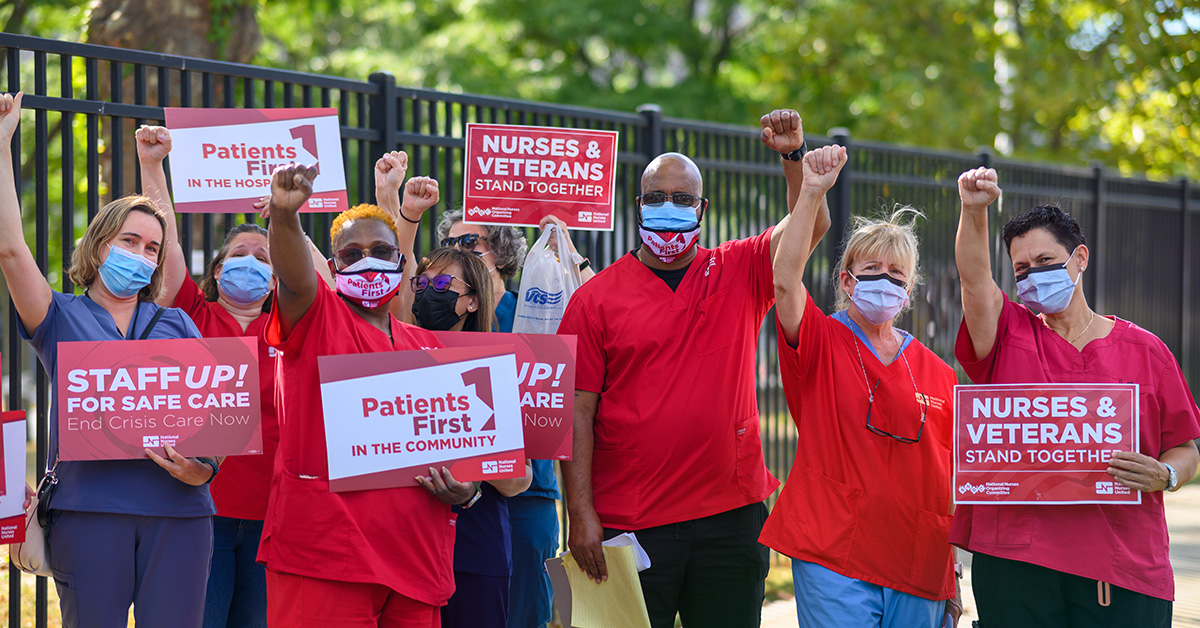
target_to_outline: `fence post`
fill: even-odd
[[[1108,215],[1106,199],[1106,174],[1102,164],[1093,162],[1093,171],[1094,218],[1095,230],[1094,239],[1091,246],[1091,255],[1104,254],[1104,246],[1107,241],[1108,233]],[[1105,269],[1112,265],[1113,260],[1108,260],[1107,263],[1093,265],[1092,277],[1093,287],[1093,306],[1095,310],[1104,313],[1111,313],[1107,297],[1107,273]]]
[[[396,93],[396,82],[394,76],[387,72],[376,72],[369,75],[369,81],[379,86],[379,93],[370,95],[370,108],[369,123],[371,128],[381,134],[379,140],[371,143],[372,155],[380,155],[395,149],[398,124],[398,111]]]
[[[637,106],[637,111],[646,121],[642,143],[643,154],[648,162],[664,152],[665,142],[661,108],[655,104],[650,103]]]
[[[1181,241],[1181,306],[1180,310],[1181,346],[1180,361],[1184,369],[1188,368],[1191,363],[1191,356],[1194,349],[1190,335],[1189,314],[1195,315],[1190,306],[1193,288],[1191,250],[1195,244],[1191,237],[1191,227],[1189,206],[1190,184],[1187,177],[1182,177],[1180,181]],[[1191,373],[1194,382],[1197,373]]]
[[[848,162],[843,168],[827,196],[831,223],[827,239],[830,243],[828,260],[830,272],[835,270],[842,254],[849,228],[850,218],[850,191],[853,161],[850,144],[850,130],[844,127],[837,127],[829,130],[828,135],[833,143],[848,149]],[[839,289],[837,283],[838,277],[831,275],[832,286],[828,293],[829,302],[825,304],[828,311],[834,311],[836,304],[836,296]]]

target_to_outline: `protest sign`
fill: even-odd
[[[458,481],[502,479],[525,476],[525,467],[516,364],[513,346],[504,346],[405,351],[319,357],[319,365],[330,487],[333,492],[416,485],[416,475],[429,475],[429,467],[447,467]]]
[[[955,386],[954,472],[954,497],[959,504],[1141,504],[1141,492],[1122,485],[1106,472],[1112,453],[1139,450],[1139,401],[1137,384],[1009,384],[1001,385]]]
[[[544,216],[553,215],[563,220],[570,229],[612,230],[617,141],[617,131],[606,131],[489,124],[468,124],[464,173],[464,222],[472,224],[493,224],[519,226],[537,226]]]
[[[571,460],[574,407],[576,337],[572,335],[523,334],[458,332],[433,332],[444,347],[467,347],[491,345],[509,345],[514,347],[517,364],[524,442],[525,457],[532,459]]]
[[[82,342],[65,342],[58,344],[58,413],[59,455],[62,460],[144,459],[146,447],[161,452],[168,444],[187,457],[262,454],[258,352],[257,339],[250,337],[225,338]]]
[[[0,412],[0,434],[2,434],[4,457],[0,470],[9,489],[0,499],[0,544],[19,543],[25,541],[25,529],[24,492],[26,464],[26,418],[24,410]]]
[[[234,213],[254,211],[251,203],[270,194],[271,175],[276,168],[296,163],[318,166],[319,174],[313,184],[313,193],[300,211],[339,212],[348,208],[337,110],[332,108],[272,109],[166,108],[166,124],[171,133],[173,146],[169,159],[175,210],[182,212]]]

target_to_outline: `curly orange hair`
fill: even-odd
[[[359,219],[376,219],[386,224],[391,231],[399,237],[395,223],[392,217],[378,206],[364,203],[355,206],[337,215],[333,221],[330,228],[331,242],[336,243],[346,223]]]

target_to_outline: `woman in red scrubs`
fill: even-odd
[[[315,167],[294,166],[277,170],[272,179],[269,238],[278,284],[266,332],[269,344],[281,351],[279,375],[281,433],[274,486],[270,498],[258,559],[267,567],[269,624],[281,626],[374,626],[438,627],[439,610],[453,591],[452,562],[455,518],[450,505],[467,503],[475,495],[471,485],[451,481],[433,468],[425,483],[431,490],[419,486],[330,493],[322,405],[317,362],[319,356],[440,347],[430,332],[396,321],[386,307],[402,285],[403,260],[392,216],[375,206],[361,205],[339,215],[331,227],[336,293],[312,269],[297,211],[311,194]]]
[[[1011,302],[994,281],[990,261],[987,207],[1001,195],[995,170],[980,168],[963,173],[958,180],[962,206],[955,253],[961,280],[964,318],[955,348],[956,356],[974,383],[1139,383],[1140,407],[1139,451],[1114,453],[1107,471],[1122,485],[1143,492],[1141,505],[1042,505],[960,506],[950,541],[974,553],[972,571],[981,627],[1168,627],[1171,623],[1174,589],[1162,492],[1175,489],[1193,477],[1199,457],[1193,439],[1200,437],[1200,414],[1174,357],[1158,337],[1126,320],[1097,314],[1088,304],[1080,278],[1090,265],[1090,251],[1076,221],[1056,206],[1038,206],[1005,224],[1002,235],[1011,260],[1022,305]]]
[[[799,626],[818,628],[829,626],[938,628],[948,612],[954,620],[962,609],[957,599],[951,546],[947,542],[951,516],[950,479],[953,370],[911,335],[893,326],[893,321],[907,306],[918,275],[917,240],[909,216],[917,213],[903,208],[886,221],[862,220],[847,241],[837,275],[839,312],[827,316],[818,308],[802,281],[823,199],[846,161],[846,149],[829,145],[804,155],[801,195],[773,262],[780,359],[785,394],[798,431],[796,463],[762,532],[760,541],[792,558]]]

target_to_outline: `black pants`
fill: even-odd
[[[759,626],[764,594],[764,581],[769,569],[769,550],[757,541],[767,515],[766,504],[756,503],[708,517],[635,531],[636,536],[650,558],[651,567],[639,574],[652,628],[673,628],[677,612],[686,628],[755,628]],[[605,539],[621,534],[622,530],[605,529]]]
[[[1153,597],[1101,582],[1027,563],[975,553],[972,559],[972,577],[976,603],[979,613],[978,628],[1170,628],[1173,605],[1171,601]]]

